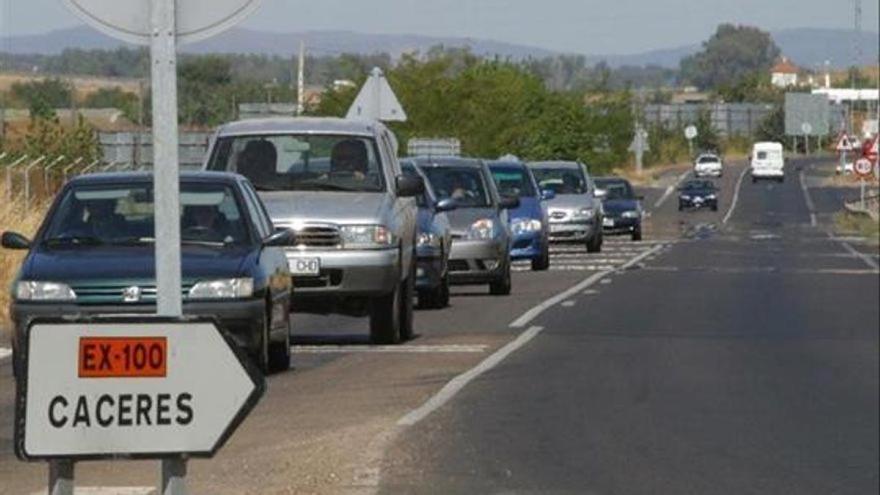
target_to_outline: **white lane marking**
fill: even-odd
[[[566,307],[570,307],[568,308],[575,306],[576,302],[572,300],[568,300],[561,303],[561,306]]]
[[[590,289],[589,289],[582,292],[583,295],[595,295],[600,293],[601,292],[596,290]]]
[[[848,243],[844,241],[841,241],[840,244],[851,254],[855,257],[860,258],[864,263],[870,267],[875,270],[880,270],[880,265],[871,257],[865,254],[860,252]]]
[[[736,268],[726,267],[704,266],[691,266],[683,268],[672,266],[655,266],[645,268],[646,271],[657,272],[677,272],[682,271],[686,272],[699,273],[728,274],[747,274],[751,273],[772,274],[819,275],[877,275],[880,271],[876,269],[841,269],[827,268],[805,269],[790,269],[780,268],[773,266]]]
[[[76,487],[74,490],[74,495],[154,495],[157,493],[157,489],[153,487],[111,487],[95,486],[93,487]],[[32,495],[46,495],[46,490],[34,492]]]
[[[396,346],[346,345],[295,345],[290,347],[293,353],[308,354],[360,353],[418,353],[486,353],[487,345],[408,345]]]
[[[691,170],[689,170],[679,176],[674,184],[669,186],[664,193],[653,206],[654,210],[660,208],[662,205],[668,198],[683,180],[690,174],[691,174]]]
[[[605,278],[607,279],[602,279],[600,283],[603,284],[609,284],[613,281],[611,279]]]
[[[517,319],[510,323],[509,327],[519,328],[527,326],[532,320],[551,307],[563,301],[588,288],[606,276],[614,271],[614,269],[609,269],[594,274],[572,287],[540,303],[527,311]],[[663,245],[657,245],[652,248],[635,257],[620,267],[619,270],[625,270],[646,258],[662,249]]]
[[[802,169],[799,174],[799,179],[800,185],[804,195],[806,205],[810,213],[810,222],[812,227],[817,227],[817,217],[816,217],[814,204],[805,181],[804,173]]]
[[[469,383],[484,373],[495,367],[511,354],[528,343],[542,331],[543,327],[531,327],[522,333],[514,340],[504,346],[473,368],[457,376],[450,381],[436,394],[423,404],[400,418],[397,423],[400,426],[410,426],[414,425],[448,402]]]
[[[0,361],[1,361],[12,355],[12,350],[7,348],[1,347],[0,348]]]
[[[731,205],[728,211],[722,221],[722,225],[726,225],[731,217],[735,209],[738,202],[739,194],[743,180],[750,169],[747,165],[744,169],[739,178],[735,187],[734,195],[731,202]]]

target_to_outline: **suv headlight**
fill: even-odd
[[[625,211],[621,214],[622,218],[631,218],[631,219],[635,218],[639,218],[640,214],[638,211],[632,210],[634,211]]]
[[[441,244],[441,237],[433,233],[427,232],[423,232],[418,235],[417,244],[418,246],[422,247],[422,246],[435,248],[439,248]]]
[[[190,289],[188,297],[191,299],[239,299],[251,297],[253,295],[254,285],[252,278],[235,278],[233,279],[226,279],[198,282]]]
[[[542,226],[542,221],[534,219],[520,218],[521,219],[516,219],[511,222],[511,230],[514,235],[517,235],[525,233],[537,232],[541,230]]]
[[[480,219],[473,223],[470,227],[467,234],[467,239],[491,239],[494,234],[494,222],[490,219]]]
[[[595,215],[595,210],[592,208],[587,207],[577,210],[573,215],[573,219],[586,220],[591,220]]]
[[[392,232],[386,227],[382,225],[347,225],[340,228],[343,249],[378,249],[390,247],[395,245],[396,241]]]
[[[66,284],[53,282],[31,281],[19,281],[16,286],[16,299],[24,301],[72,301],[76,299],[76,293]]]

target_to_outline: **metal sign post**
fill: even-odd
[[[648,133],[642,126],[637,124],[633,140],[628,149],[628,151],[634,153],[635,157],[636,173],[641,174],[643,170],[643,159],[644,153],[650,150],[650,146],[648,140]]]

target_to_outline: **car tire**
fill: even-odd
[[[641,241],[642,239],[642,231],[641,226],[639,226],[632,232],[631,239],[633,241]]]
[[[415,283],[415,262],[413,261],[411,265],[407,279],[404,281],[399,308],[400,312],[400,328],[399,333],[401,342],[412,339],[414,335],[413,320],[414,315]],[[415,260],[415,253],[412,258]]]
[[[510,294],[512,289],[511,267],[509,261],[508,262],[503,275],[497,280],[490,283],[490,294],[496,296],[505,296]]]
[[[287,325],[288,329],[282,342],[270,342],[268,352],[268,372],[275,373],[286,371],[290,369],[291,365],[290,336],[289,326],[290,327],[289,311],[288,311]]]
[[[587,243],[587,253],[600,253],[601,251],[603,241],[603,237],[601,233],[596,233]]]
[[[532,271],[544,271],[548,270],[550,265],[549,250],[549,246],[545,242],[540,258],[531,260],[531,267]]]
[[[403,282],[399,282],[390,293],[373,298],[370,302],[370,313],[369,317],[370,335],[371,343],[379,345],[390,345],[400,343],[400,321],[401,311],[400,307],[401,293],[404,289]]]
[[[450,297],[449,280],[448,275],[444,275],[441,279],[440,284],[432,290],[424,290],[418,291],[418,307],[425,309],[442,309],[448,306]]]
[[[756,184],[758,180],[757,179],[756,177],[752,177],[752,183],[755,184]]]
[[[711,206],[711,211],[718,211],[718,207],[717,203]]]

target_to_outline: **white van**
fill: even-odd
[[[758,142],[753,145],[751,156],[751,170],[752,182],[754,183],[761,179],[773,179],[783,183],[784,179],[784,165],[783,144],[776,142]]]

